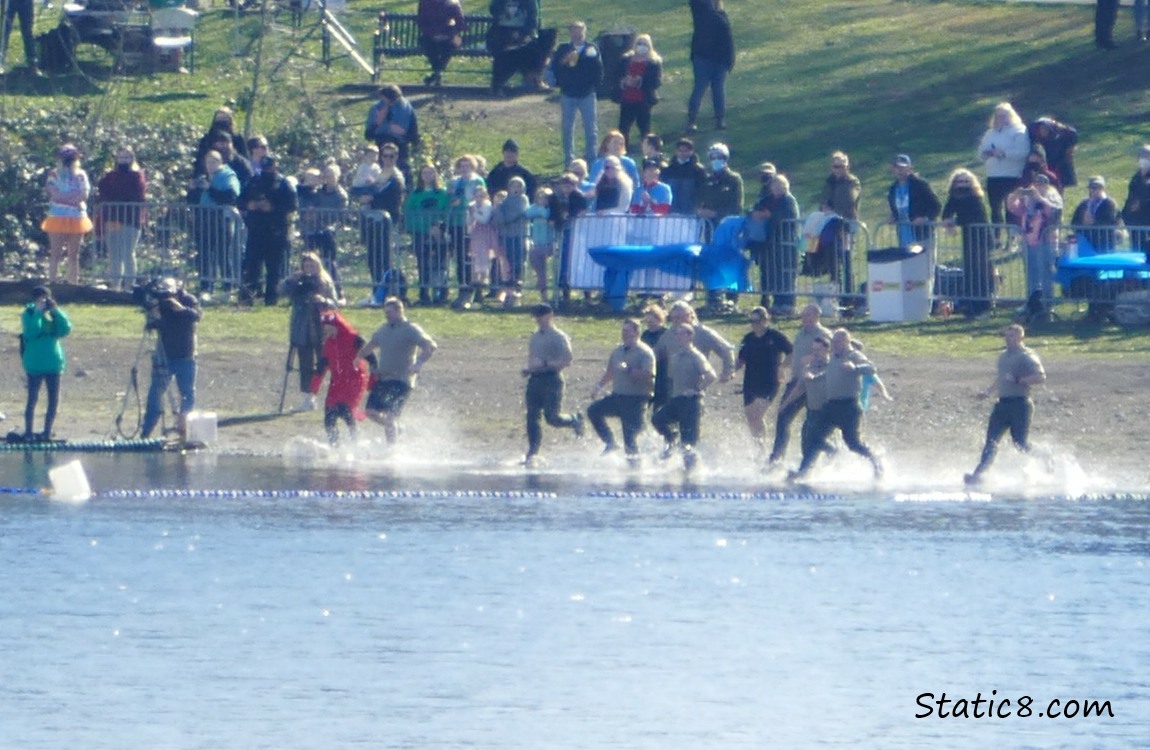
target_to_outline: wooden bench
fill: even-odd
[[[373,49],[374,74],[373,81],[377,80],[382,67],[382,61],[388,58],[423,56],[416,13],[396,13],[383,11],[379,14],[378,27],[374,34]],[[492,57],[487,48],[487,35],[494,19],[489,15],[465,15],[461,46],[452,53],[456,57],[479,58]]]

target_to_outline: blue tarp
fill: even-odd
[[[698,278],[707,290],[748,291],[747,272],[748,262],[739,243],[744,221],[743,217],[727,217],[716,229],[712,243],[707,245],[693,244],[647,245],[615,245],[591,247],[587,251],[592,260],[604,267],[604,298],[616,311],[624,308],[629,287],[631,271],[653,269],[676,275],[686,272]]]

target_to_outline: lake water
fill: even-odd
[[[769,494],[754,476],[704,471],[694,480],[659,467],[632,474],[593,462],[529,473],[499,461],[443,470],[411,458],[366,466],[294,453],[285,458],[155,455],[83,456],[97,497],[79,505],[16,492],[0,498],[0,746],[25,749],[480,748],[1142,748],[1150,715],[1148,607],[1150,588],[1150,503],[1107,490],[1089,498],[1000,492],[971,496],[918,484],[877,487],[829,481],[798,493]],[[945,692],[949,699],[1010,698],[1009,718],[914,718]],[[0,455],[0,485],[44,487],[52,456]],[[1038,718],[1054,698],[1068,708],[1108,700],[1111,717]],[[1030,696],[1030,717],[1018,717],[1021,696]]]

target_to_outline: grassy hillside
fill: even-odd
[[[1092,7],[897,1],[731,0],[727,6],[736,30],[738,61],[729,86],[729,131],[720,134],[732,147],[735,166],[743,170],[769,158],[791,176],[799,202],[808,207],[826,172],[826,155],[836,147],[849,151],[865,187],[864,217],[880,217],[890,155],[909,152],[924,175],[939,184],[953,166],[973,164],[973,147],[996,100],[1010,99],[1027,118],[1048,113],[1078,126],[1084,137],[1078,153],[1081,174],[1106,173],[1121,200],[1150,99],[1134,71],[1146,66],[1150,51],[1131,42],[1125,10],[1119,23],[1120,50],[1105,53],[1092,46]],[[209,9],[201,20],[196,73],[110,77],[102,51],[85,49],[85,74],[36,81],[13,68],[0,81],[0,117],[87,102],[89,114],[70,136],[82,139],[84,130],[129,121],[206,124],[212,109],[224,101],[249,102],[258,45],[259,13],[235,17],[230,9]],[[320,46],[309,16],[300,31],[292,30],[285,13],[264,38],[260,87],[251,128],[273,133],[292,123],[329,132],[331,150],[356,139],[369,99],[368,77],[345,59],[326,70],[319,61]],[[527,164],[549,174],[559,170],[556,104],[536,95],[506,103],[448,89],[445,98],[423,101],[425,129],[442,143],[441,154],[475,149],[493,158],[507,135],[519,138]],[[654,124],[668,137],[679,135],[691,79],[687,51],[691,24],[684,0],[623,0],[613,3],[574,0],[561,5],[544,1],[544,20],[559,25],[569,18],[586,18],[593,33],[625,25],[652,33],[668,70]],[[343,18],[367,50],[379,5],[353,0]],[[485,85],[486,62],[454,61],[447,81]],[[411,85],[422,78],[422,61],[406,60],[386,76]],[[613,125],[618,110],[608,102],[601,110],[601,127]],[[709,102],[704,104],[700,125],[710,123]],[[19,60],[17,33],[8,61]],[[386,5],[391,11],[415,7],[408,2]],[[41,17],[40,31],[54,24],[55,18]],[[705,142],[720,135],[703,130],[698,137]]]

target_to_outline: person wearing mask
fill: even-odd
[[[993,267],[991,259],[991,249],[993,245],[993,233],[987,225],[987,214],[983,190],[976,176],[969,169],[961,168],[952,172],[948,185],[947,198],[941,217],[948,231],[953,233],[956,228],[961,228],[963,268],[963,294],[958,306],[967,318],[977,317],[989,310],[993,291]]]
[[[1129,181],[1127,195],[1122,210],[1122,221],[1130,231],[1132,250],[1146,253],[1150,263],[1150,144],[1139,147],[1137,163],[1138,168]]]
[[[146,179],[135,158],[135,154],[130,146],[124,145],[117,149],[115,167],[103,176],[97,186],[98,208],[103,240],[108,256],[108,281],[111,289],[124,290],[131,287],[136,277],[136,248],[140,239],[146,199]]]
[[[561,117],[561,132],[564,166],[568,165],[574,156],[574,124],[577,113],[582,120],[584,135],[584,157],[590,164],[596,157],[595,149],[598,142],[597,119],[597,90],[603,78],[603,60],[598,47],[587,39],[585,22],[576,21],[568,25],[570,39],[555,50],[549,68],[552,77],[560,91]]]
[[[249,305],[258,293],[261,272],[265,272],[264,299],[266,306],[274,306],[278,300],[278,287],[290,249],[291,215],[298,210],[298,198],[295,188],[279,174],[278,163],[273,156],[264,156],[260,162],[261,173],[250,180],[241,193],[239,203],[248,231],[243,261],[243,285],[240,301]]]
[[[653,396],[656,362],[653,350],[640,340],[640,323],[630,318],[623,322],[621,329],[621,344],[613,350],[608,359],[606,370],[593,388],[591,394],[592,401],[587,410],[587,417],[596,433],[605,445],[604,453],[614,452],[618,447],[613,434],[606,421],[607,417],[618,417],[621,423],[624,448],[629,464],[638,461],[637,435],[642,431],[646,405]],[[611,394],[600,397],[610,383]]]
[[[1083,251],[1081,244],[1084,239],[1097,253],[1112,253],[1117,245],[1117,226],[1119,215],[1116,203],[1107,193],[1105,179],[1099,174],[1088,179],[1088,197],[1079,203],[1072,216],[1071,225],[1077,232],[1080,244],[1079,253]]]
[[[618,84],[618,101],[620,105],[619,130],[629,142],[629,134],[632,126],[636,124],[642,137],[651,131],[651,112],[658,99],[657,91],[662,82],[662,59],[655,50],[649,34],[638,34],[635,39],[632,49],[624,54],[620,67],[623,72]]]
[[[156,283],[155,294],[148,304],[146,329],[157,332],[157,342],[153,353],[151,378],[141,433],[144,439],[149,438],[162,417],[164,395],[174,377],[180,397],[180,402],[176,425],[181,438],[186,437],[186,416],[195,406],[197,326],[202,314],[197,299],[178,285],[175,279],[168,277]]]
[[[887,198],[890,213],[885,223],[896,225],[899,245],[905,248],[915,244],[928,245],[933,237],[932,223],[938,216],[941,209],[941,203],[928,182],[914,172],[912,161],[908,155],[898,154],[892,162],[891,169],[895,179],[888,190]]]
[[[731,25],[721,0],[688,0],[693,24],[690,53],[694,77],[694,84],[688,103],[687,132],[697,131],[697,118],[702,99],[709,86],[711,93],[716,129],[726,129],[725,79],[734,66],[735,50]]]
[[[698,192],[707,178],[707,171],[699,162],[693,141],[688,138],[680,138],[676,143],[674,155],[669,164],[662,170],[661,177],[671,189],[673,197],[671,213],[678,215],[695,215]]]
[[[696,215],[705,220],[713,231],[723,219],[729,216],[740,216],[743,212],[743,181],[741,176],[729,167],[730,151],[724,143],[715,143],[708,150],[709,175],[700,187],[696,204]],[[737,299],[737,292],[730,292],[725,302],[722,291],[710,289],[707,294],[707,308],[713,314],[720,314],[733,308]]]
[[[27,380],[27,397],[24,416],[25,421],[24,442],[45,442],[52,439],[52,432],[58,409],[61,376],[65,369],[67,359],[59,340],[69,335],[72,329],[70,318],[56,303],[49,288],[45,286],[37,286],[32,291],[32,300],[26,306],[21,317],[20,355]],[[44,419],[44,430],[40,433],[33,433],[34,417],[40,391],[42,384],[47,394],[47,407]]]

